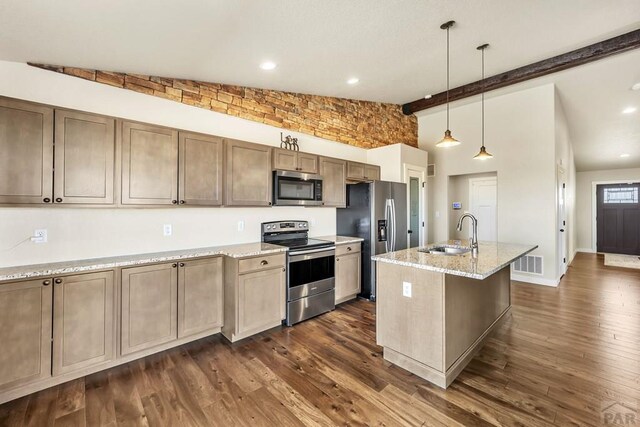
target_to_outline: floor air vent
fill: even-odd
[[[515,261],[512,265],[513,271],[518,272],[523,272],[532,274],[543,275],[543,257],[535,255],[527,255],[522,257]]]

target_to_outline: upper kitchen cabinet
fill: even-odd
[[[324,206],[339,207],[346,207],[346,168],[347,162],[343,160],[326,157],[319,157],[319,166],[320,174],[323,179],[323,200]]]
[[[45,106],[0,97],[0,203],[20,203],[31,204],[52,203],[53,197],[53,109]]]
[[[178,191],[180,204],[204,206],[218,206],[222,204],[223,160],[223,139],[218,137],[184,132],[179,132],[179,187]]]
[[[362,163],[349,161],[347,164],[347,179],[350,181],[354,181],[358,182],[367,181],[380,180],[380,167],[375,165],[369,165]]]
[[[178,203],[178,132],[174,129],[124,121],[122,125],[122,205],[169,205]]]
[[[267,146],[229,139],[226,143],[226,176],[225,205],[232,206],[272,206],[272,185],[271,148]]]
[[[317,155],[295,151],[278,148],[273,148],[273,169],[280,170],[298,171],[299,172],[317,174],[319,169],[318,164],[319,160]]]
[[[54,202],[69,204],[114,204],[115,124],[115,119],[86,113],[61,110],[55,110],[55,161],[54,184]]]

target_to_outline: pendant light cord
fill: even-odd
[[[484,147],[485,135],[485,123],[484,114],[485,116],[484,107],[484,101],[485,83],[484,78],[485,80],[485,71],[484,54],[485,56],[484,49],[485,51],[484,47],[481,51],[482,57],[482,84],[481,103],[481,107],[482,129],[482,147]]]
[[[449,31],[450,27],[447,27],[447,54],[446,58],[447,78],[447,90],[446,94],[447,116],[447,130],[449,130],[449,85],[450,87],[449,78],[449,66],[450,68],[449,61]]]

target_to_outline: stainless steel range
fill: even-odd
[[[262,223],[262,242],[285,246],[289,248],[287,257],[288,261],[287,276],[287,302],[286,325],[289,326],[307,319],[335,309],[335,244],[330,241],[308,238],[308,221],[278,221]]]

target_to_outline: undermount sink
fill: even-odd
[[[429,248],[420,249],[417,251],[433,254],[444,255],[451,256],[462,255],[471,251],[471,248],[463,247],[438,246],[434,246]]]

